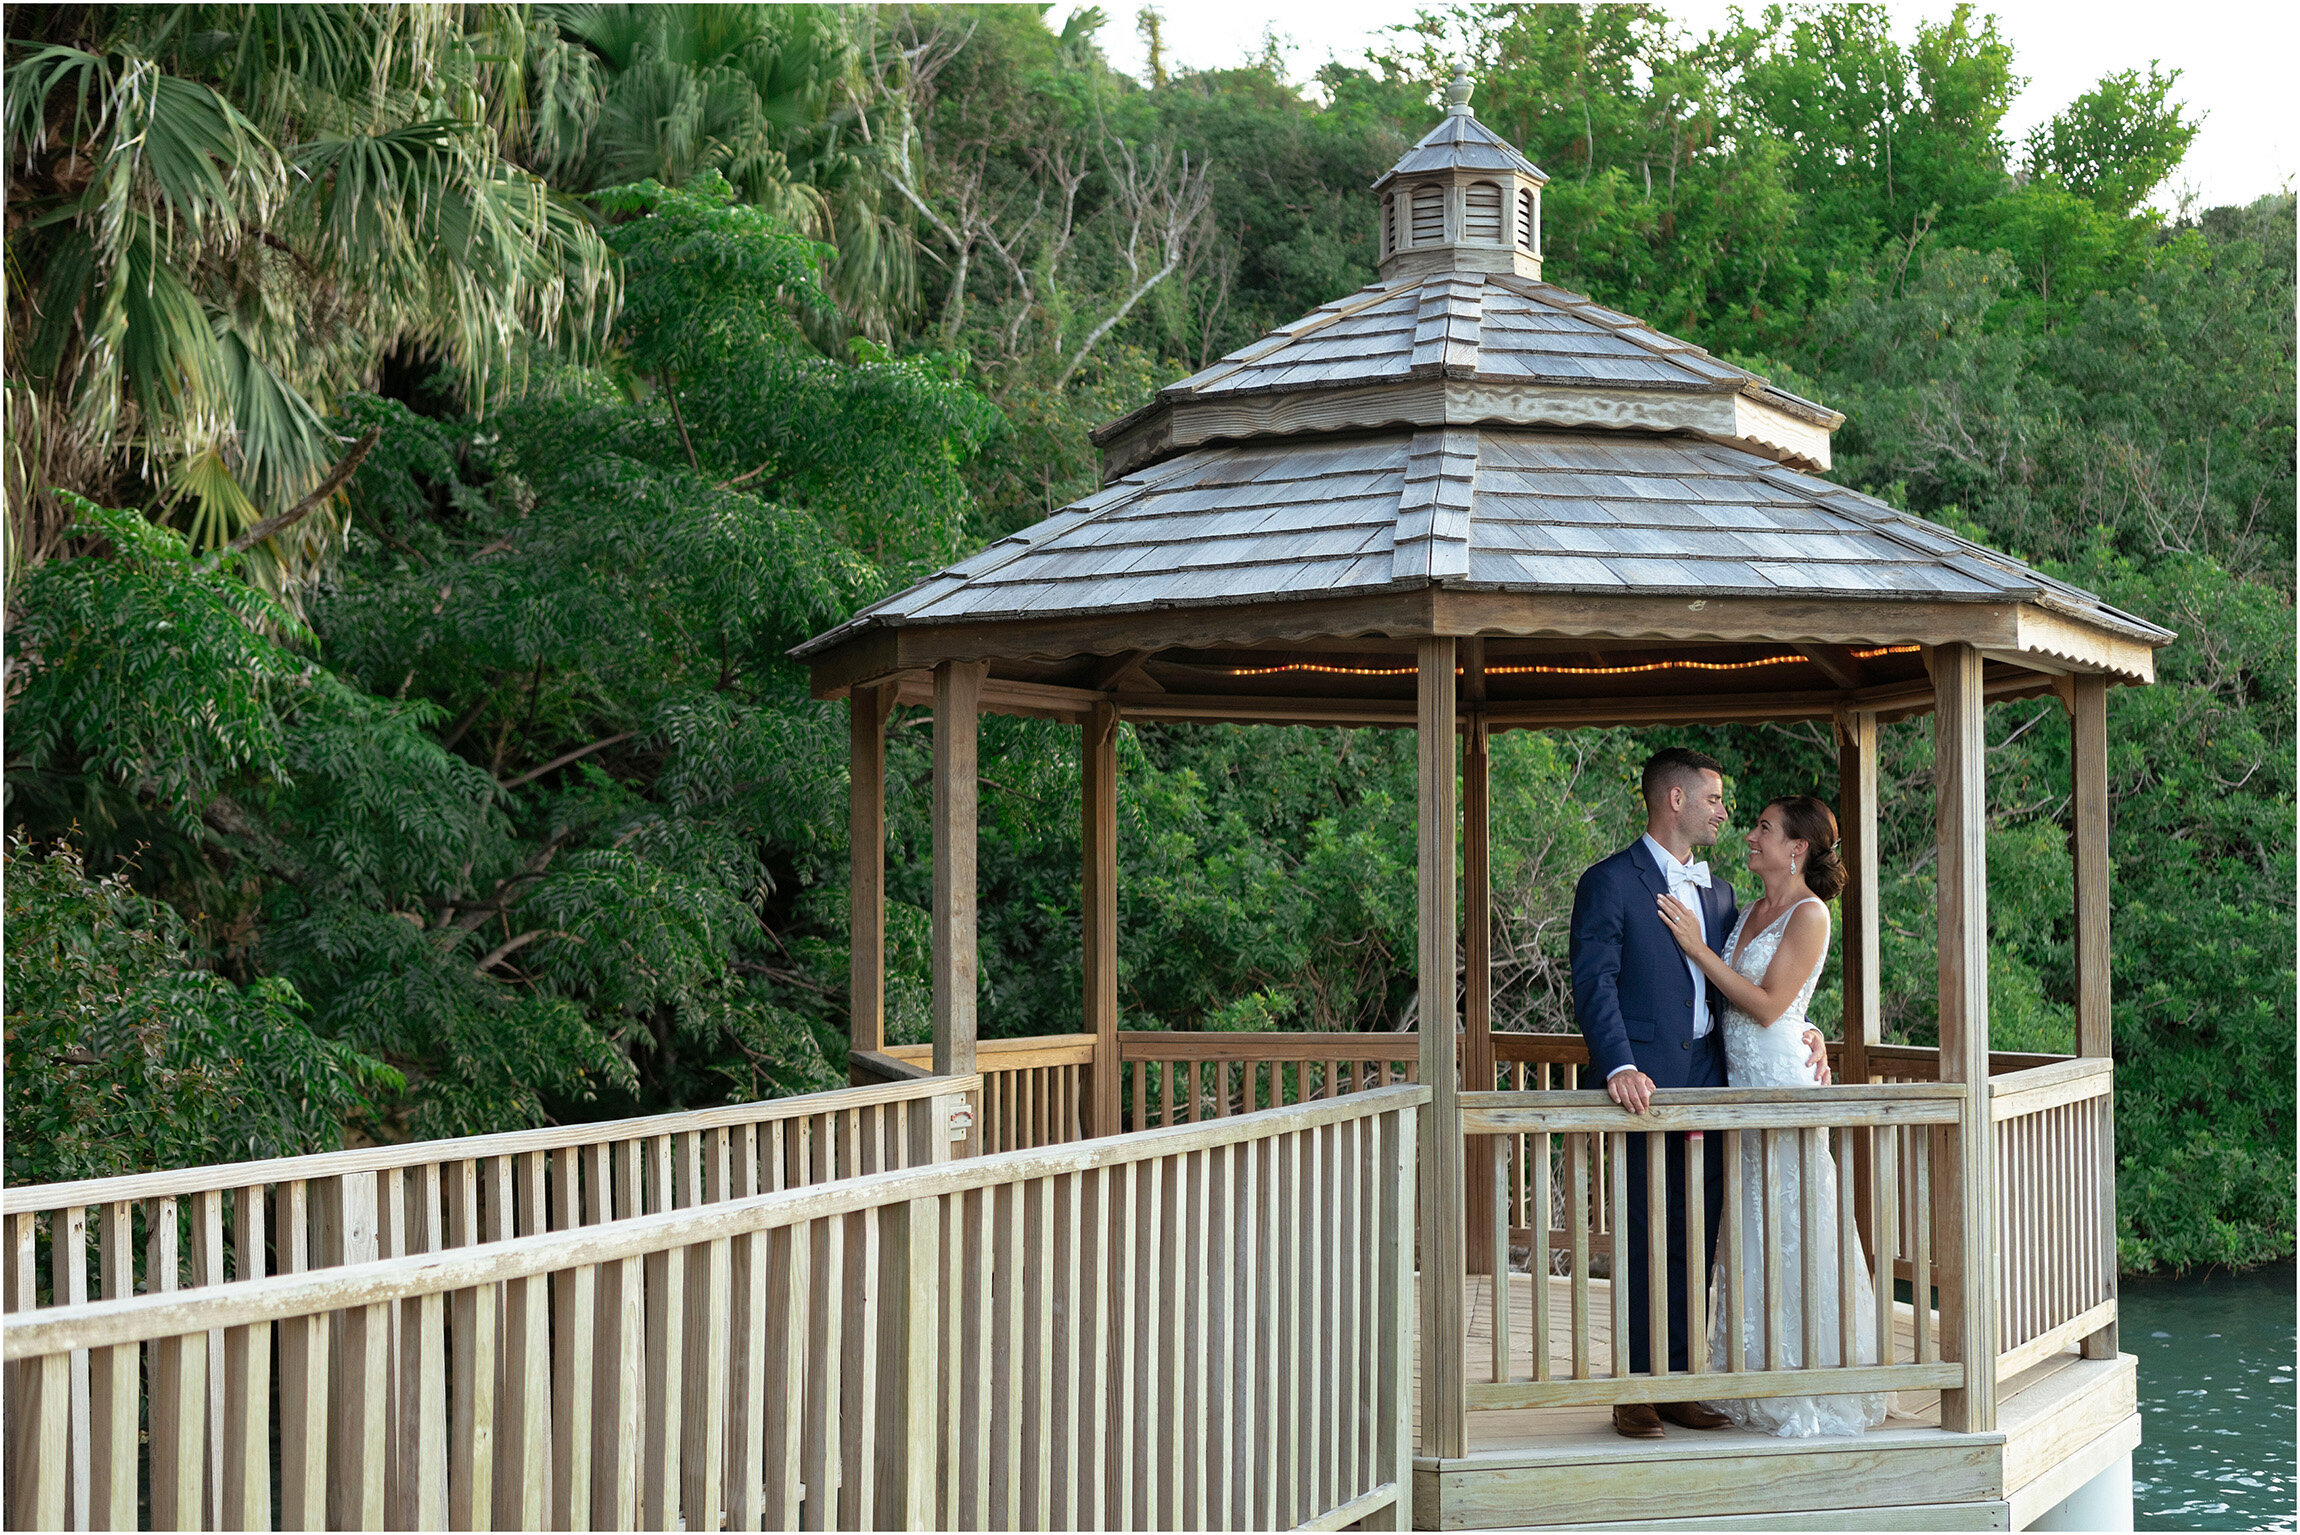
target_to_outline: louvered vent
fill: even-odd
[[[1383,250],[1385,257],[1398,251],[1397,204],[1395,195],[1385,195],[1383,199]]]
[[[1500,245],[1503,239],[1502,193],[1500,187],[1494,183],[1479,182],[1467,187],[1465,212],[1466,240]]]
[[[1412,195],[1411,211],[1413,244],[1418,247],[1443,243],[1445,237],[1443,208],[1444,190],[1441,186],[1425,185],[1415,189]]]
[[[1533,191],[1520,189],[1516,197],[1516,243],[1518,247],[1529,252],[1535,250],[1535,200]]]

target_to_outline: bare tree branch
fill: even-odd
[[[224,548],[209,556],[205,564],[212,566],[226,554],[242,552],[283,532],[329,500],[340,490],[380,439],[382,429],[379,424],[365,432],[315,489],[286,510],[259,522],[232,539]]]

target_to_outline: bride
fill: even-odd
[[[1826,902],[1841,892],[1847,875],[1835,851],[1838,830],[1830,807],[1810,795],[1772,800],[1746,839],[1749,869],[1764,882],[1763,898],[1742,909],[1722,957],[1707,948],[1698,915],[1666,895],[1659,898],[1661,915],[1679,944],[1723,999],[1728,1082],[1735,1087],[1810,1087],[1815,1085],[1801,1040],[1808,1006],[1825,959],[1831,925]],[[1709,1404],[1742,1427],[1786,1437],[1863,1433],[1884,1420],[1887,1402],[1882,1394],[1737,1399]],[[1802,1157],[1776,1157],[1779,1180],[1771,1201],[1781,1255],[1779,1292],[1772,1301],[1788,1367],[1802,1368],[1803,1309]],[[1742,1168],[1743,1294],[1755,1302],[1741,1318],[1745,1354],[1752,1362],[1765,1358],[1763,1246],[1763,1135],[1742,1136]],[[1821,1147],[1816,1205],[1818,1272],[1834,1279],[1838,1272],[1838,1176],[1830,1151]],[[1857,1365],[1876,1364],[1874,1292],[1865,1263],[1855,1260]],[[1817,1296],[1820,1366],[1839,1366],[1838,1290],[1832,1282]],[[1723,1307],[1712,1297],[1708,1369],[1722,1372],[1726,1358]]]

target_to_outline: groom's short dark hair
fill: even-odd
[[[1645,763],[1641,779],[1641,795],[1649,807],[1671,789],[1703,772],[1723,773],[1723,764],[1709,755],[1689,748],[1673,747],[1654,753]]]

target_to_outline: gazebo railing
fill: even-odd
[[[1410,1527],[1415,1119],[1429,1092],[1410,1086],[1046,1150],[939,1162],[966,1078],[949,1078],[911,1121],[910,1167],[448,1250],[13,1315],[0,1325],[9,1375],[10,1526],[137,1528],[140,1497],[158,1528],[379,1528],[1167,1528]],[[114,1388],[102,1433],[77,1438],[73,1366],[86,1358]],[[310,1367],[273,1373],[258,1362],[304,1339]],[[730,1189],[724,1142],[712,1143],[704,1186]],[[202,1366],[212,1337],[230,1360],[215,1394]]]
[[[2115,1325],[2118,1316],[2112,1070],[2106,1058],[2084,1058],[1991,1078],[1988,1106],[1994,1134],[1999,1312],[1997,1371],[2000,1381]]]
[[[1943,1358],[1941,1324],[1928,1303],[1893,1305],[1896,1276],[1920,1299],[1962,1264],[1956,1231],[1938,1218],[1930,1195],[1937,1163],[1951,1152],[1969,1100],[1960,1084],[1815,1090],[1712,1089],[1670,1093],[1641,1120],[1631,1121],[1599,1091],[1463,1093],[1461,1124],[1467,1147],[1488,1146],[1496,1164],[1490,1219],[1497,1250],[1507,1237],[1513,1203],[1510,1161],[1522,1164],[1533,1207],[1557,1212],[1539,1250],[1564,1253],[1567,1273],[1553,1277],[1546,1262],[1487,1291],[1483,1309],[1491,1330],[1485,1366],[1464,1387],[1464,1405],[1472,1410],[1956,1388],[1966,1383],[1967,1364]],[[1597,1275],[1597,1227],[1609,1211],[1615,1232],[1632,1200],[1644,1202],[1654,1230],[1665,1227],[1664,1160],[1670,1131],[1703,1131],[1685,1141],[1689,1186],[1699,1187],[1705,1158],[1724,1157],[1725,1202],[1716,1247],[1726,1352],[1720,1369],[1697,1344],[1693,1372],[1667,1370],[1667,1254],[1660,1242],[1649,1256],[1646,1315],[1631,1315],[1630,1289],[1617,1261]],[[1837,1204],[1834,1244],[1806,1241],[1792,1261],[1781,1243],[1780,1170],[1802,1165],[1799,1187],[1812,1192],[1822,1150],[1833,1153],[1844,1184],[1867,1178],[1872,1208],[1884,1214],[1881,1245],[1858,1237],[1849,1186]],[[1708,1274],[1688,1267],[1690,1336],[1706,1339],[1711,1289]],[[1799,1296],[1836,1295],[1836,1325],[1824,1330],[1817,1307],[1785,1305],[1783,1264]],[[1648,1135],[1647,1186],[1628,1186],[1629,1136]],[[1858,1270],[1879,1300],[1863,1339],[1854,1298]],[[1644,1330],[1656,1369],[1630,1372],[1631,1330]],[[1796,1211],[1802,1230],[1819,1229],[1816,1194]],[[1762,1175],[1752,1186],[1744,1170],[1744,1146],[1755,1146]],[[1758,1346],[1748,1346],[1741,1318],[1758,1318]],[[1758,1220],[1744,1216],[1744,1188],[1757,1195]],[[1692,1229],[1686,1251],[1698,1255],[1702,1232]],[[1687,1212],[1693,1228],[1704,1220],[1696,1200]]]

